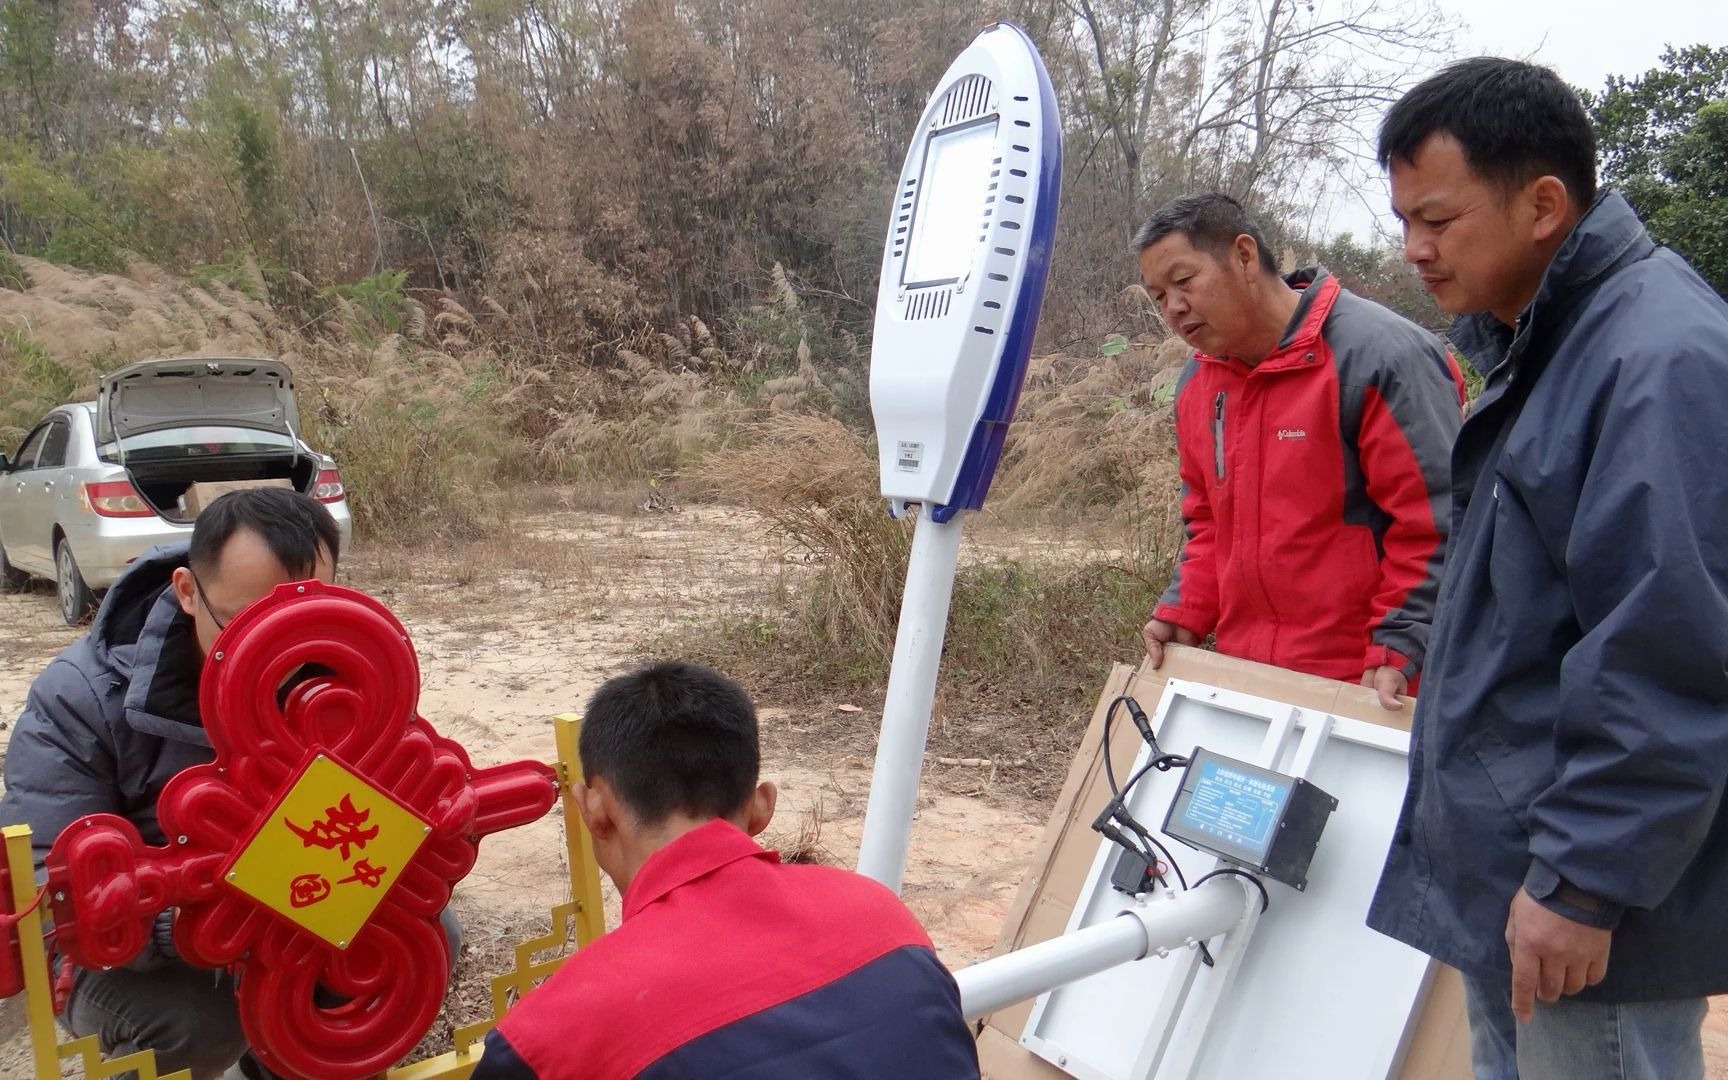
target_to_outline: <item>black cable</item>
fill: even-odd
[[[1180,867],[1168,849],[1160,842],[1149,834],[1143,833],[1162,856],[1162,862],[1174,872],[1182,889],[1187,890],[1189,886]]]
[[[1184,892],[1191,888],[1178,862],[1168,848],[1140,823],[1126,805],[1135,786],[1152,770],[1166,772],[1190,765],[1189,757],[1164,752],[1157,742],[1148,717],[1135,699],[1128,695],[1117,695],[1107,708],[1104,722],[1103,747],[1106,776],[1113,797],[1093,825],[1094,829],[1141,857],[1152,867],[1161,861],[1146,849],[1147,844],[1162,857],[1162,864],[1173,871]],[[1116,709],[1125,705],[1132,721],[1151,751],[1150,759],[1129,777],[1127,783],[1118,787],[1111,759],[1111,731]],[[1192,888],[1219,876],[1238,876],[1248,879],[1261,893],[1263,914],[1269,907],[1269,892],[1256,876],[1238,869],[1225,867],[1213,870],[1195,880]],[[1203,963],[1208,967],[1216,965],[1206,942],[1196,942]],[[1160,886],[1168,887],[1164,878],[1153,871],[1154,878]],[[1114,823],[1124,825],[1129,832],[1125,834]]]
[[[1157,742],[1145,712],[1134,698],[1126,694],[1114,697],[1107,708],[1102,731],[1104,763],[1108,783],[1113,797],[1125,799],[1135,783],[1152,767],[1165,772],[1188,765],[1188,758],[1163,752]],[[1151,760],[1133,775],[1126,785],[1118,786],[1110,753],[1112,727],[1117,709],[1124,704],[1127,708],[1133,722],[1152,751]]]
[[[1156,748],[1156,740],[1150,726],[1150,721],[1143,709],[1135,699],[1128,697],[1125,703],[1127,707],[1132,721],[1141,734],[1144,740]]]
[[[1121,788],[1117,784],[1112,761],[1111,731],[1116,709],[1126,703],[1131,703],[1131,715],[1138,707],[1127,694],[1119,694],[1109,703],[1104,720],[1102,752],[1107,780],[1112,798],[1093,824],[1093,828],[1143,858],[1150,864],[1156,863],[1156,856],[1141,843],[1133,843],[1118,830],[1105,828],[1120,816],[1135,834],[1146,840],[1152,839],[1125,810],[1125,799],[1132,786],[1139,778],[1139,773],[1132,777],[1127,788]]]
[[[1153,758],[1135,772],[1131,774],[1128,783],[1123,789],[1121,793],[1124,798],[1129,790],[1143,778],[1146,773],[1156,767],[1159,759],[1155,751]]]
[[[1172,870],[1184,892],[1190,887],[1180,866],[1169,849],[1138,821],[1127,807],[1126,801],[1136,784],[1151,770],[1167,771],[1188,765],[1188,759],[1179,755],[1165,754],[1158,745],[1146,714],[1130,695],[1117,695],[1107,707],[1102,736],[1105,771],[1112,798],[1092,824],[1093,829],[1144,860],[1151,868],[1162,864]],[[1111,758],[1111,732],[1116,710],[1125,704],[1142,738],[1153,751],[1148,762],[1131,775],[1126,785],[1118,787]],[[1215,961],[1206,943],[1198,941],[1197,946],[1203,964],[1214,967]],[[1168,888],[1167,880],[1154,869],[1151,874],[1159,886]],[[1117,821],[1130,831],[1126,834],[1115,826]],[[1157,856],[1147,849],[1146,844],[1156,850]]]
[[[1119,694],[1112,700],[1107,708],[1103,725],[1101,750],[1108,784],[1112,798],[1095,820],[1091,827],[1113,841],[1150,862],[1155,861],[1152,853],[1117,830],[1111,825],[1121,804],[1125,791],[1117,785],[1111,755],[1111,730],[1116,711],[1129,697]]]
[[[1128,782],[1119,789],[1115,785],[1113,772],[1106,756],[1107,772],[1110,780],[1113,797],[1111,804],[1106,808],[1108,817],[1118,821],[1162,854],[1164,862],[1172,868],[1184,890],[1188,888],[1185,877],[1168,848],[1158,841],[1134,816],[1127,806],[1127,800],[1136,784],[1152,769],[1165,772],[1188,765],[1188,759],[1179,755],[1165,754],[1158,745],[1144,712],[1132,697],[1122,694],[1112,704],[1106,715],[1106,729],[1108,730],[1114,708],[1119,704],[1125,704],[1138,729],[1151,749],[1152,755],[1147,763],[1130,776]]]
[[[1103,759],[1108,783],[1113,797],[1120,797],[1121,791],[1117,786],[1111,758],[1111,728],[1116,709],[1128,699],[1127,695],[1117,695],[1107,708],[1103,726]]]
[[[1106,809],[1110,819],[1120,823],[1163,856],[1162,861],[1172,869],[1185,890],[1188,886],[1184,875],[1168,849],[1128,810],[1125,801],[1134,786],[1147,770],[1143,767],[1130,780],[1128,784]],[[1145,852],[1150,859],[1151,853]]]
[[[1117,784],[1111,754],[1111,733],[1116,710],[1126,703],[1132,716],[1137,713],[1144,715],[1132,697],[1120,693],[1109,703],[1104,720],[1102,736],[1102,750],[1106,775],[1112,798],[1093,824],[1093,828],[1124,847],[1141,856],[1150,864],[1158,861],[1155,855],[1142,843],[1135,843],[1118,831],[1105,829],[1109,822],[1119,820],[1141,839],[1154,845],[1168,857],[1168,853],[1126,810],[1125,801],[1133,786],[1144,773],[1144,768],[1134,775],[1125,787]]]
[[[1269,893],[1263,882],[1256,876],[1246,871],[1231,867],[1222,867],[1209,872],[1195,880],[1195,888],[1209,879],[1224,876],[1237,876],[1249,880],[1259,891],[1262,897],[1262,914],[1269,909]]]

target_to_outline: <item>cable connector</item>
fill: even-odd
[[[1139,854],[1141,850],[1113,823],[1105,819],[1104,821],[1094,822],[1093,829],[1127,851]]]
[[[1124,849],[1118,856],[1111,874],[1111,886],[1118,891],[1130,895],[1140,895],[1151,891],[1156,868],[1156,863],[1149,863],[1143,855],[1135,851]]]
[[[1157,751],[1157,744],[1155,736],[1151,728],[1149,718],[1137,700],[1131,696],[1125,696],[1123,701],[1134,725],[1141,735],[1144,741]]]
[[[1151,748],[1152,756],[1146,768],[1155,768],[1161,772],[1167,772],[1175,768],[1185,767],[1188,763],[1188,758],[1178,755],[1165,753],[1159,745],[1151,726],[1149,718],[1136,699],[1130,696],[1123,696],[1121,700],[1128,712],[1132,722],[1146,744]],[[1124,795],[1138,777],[1138,773],[1123,790]]]

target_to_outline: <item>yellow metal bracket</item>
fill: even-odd
[[[576,933],[577,947],[585,946],[606,932],[598,863],[595,857],[592,839],[577,807],[577,789],[585,787],[578,747],[581,718],[574,714],[561,714],[554,720],[560,782],[561,807],[564,821],[572,899],[578,907]]]

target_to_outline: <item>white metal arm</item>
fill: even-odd
[[[1147,896],[1108,921],[981,962],[956,972],[964,1014],[970,1020],[1112,967],[1214,938],[1237,927],[1260,902],[1260,894],[1239,877],[1227,876],[1209,880],[1188,891]]]

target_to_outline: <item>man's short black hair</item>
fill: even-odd
[[[758,782],[760,759],[757,717],[751,700],[735,682],[716,672],[691,662],[660,662],[607,681],[590,699],[580,727],[579,753],[586,778],[603,778],[642,824],[654,827],[675,812],[699,818],[729,818],[745,806]]]
[[[1205,251],[1222,261],[1239,235],[1247,235],[1255,241],[1259,255],[1259,264],[1266,273],[1276,276],[1280,272],[1261,231],[1237,200],[1222,193],[1212,192],[1181,197],[1162,207],[1146,220],[1135,235],[1134,248],[1137,254],[1174,233],[1182,233],[1195,249]]]
[[[1379,164],[1386,169],[1395,159],[1411,163],[1419,147],[1434,133],[1447,132],[1460,143],[1472,171],[1513,191],[1546,174],[1561,179],[1580,214],[1593,203],[1596,193],[1596,140],[1592,125],[1577,94],[1549,68],[1501,57],[1478,57],[1454,63],[1416,86],[1394,105],[1381,124],[1377,152]]]
[[[289,574],[306,579],[314,575],[320,548],[325,552],[334,568],[340,549],[340,530],[327,508],[311,497],[290,488],[246,488],[221,495],[197,516],[190,543],[189,562],[194,572],[208,580],[217,571],[221,550],[238,531],[249,530],[259,535]]]

